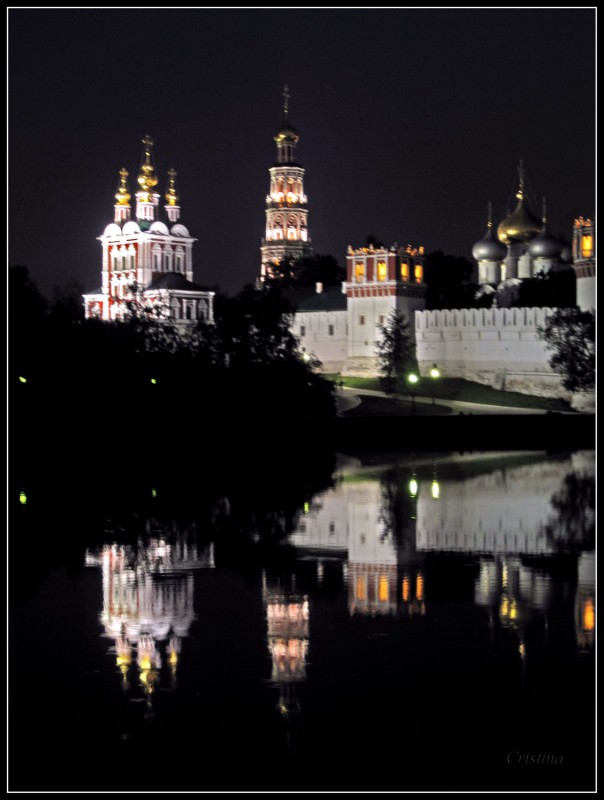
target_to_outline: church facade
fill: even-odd
[[[135,195],[135,219],[132,219],[131,196],[128,186],[128,172],[124,167],[120,171],[120,180],[115,197],[113,222],[107,225],[99,239],[102,247],[101,287],[96,291],[84,295],[85,318],[100,318],[105,321],[123,321],[134,313],[161,322],[173,324],[183,332],[200,321],[213,323],[213,292],[206,291],[193,281],[193,247],[195,240],[180,220],[181,212],[176,186],[176,171],[168,170],[168,182],[163,216],[160,209],[160,194],[156,190],[158,180],[153,162],[153,142],[148,135],[143,140],[143,156],[137,180],[139,187]]]

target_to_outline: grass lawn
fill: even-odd
[[[556,411],[570,411],[570,404],[559,399],[545,398],[514,392],[499,391],[488,386],[458,378],[449,378],[443,377],[435,380],[423,376],[416,386],[417,394],[438,399],[451,400],[507,406],[542,409]],[[381,390],[379,378],[363,377],[342,377],[338,375],[325,375],[332,380],[341,380],[345,387],[374,390]]]
[[[410,399],[404,399],[399,402],[389,398],[376,397],[364,394],[359,405],[345,412],[345,417],[369,417],[414,416],[430,416],[448,414],[452,413],[452,409],[446,406],[415,402],[414,406]]]

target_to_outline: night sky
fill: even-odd
[[[259,275],[265,199],[276,152],[273,136],[282,119],[282,84],[290,87],[290,119],[299,132],[298,160],[306,170],[305,189],[309,203],[309,231],[315,252],[334,255],[343,265],[348,244],[361,247],[370,233],[388,245],[409,243],[470,258],[472,245],[486,230],[487,202],[492,201],[496,223],[514,203],[517,160],[523,159],[530,189],[538,199],[546,195],[550,231],[570,238],[574,217],[595,214],[595,13],[594,9],[486,10],[463,9],[213,10],[201,9],[26,9],[9,11],[8,144],[9,187],[9,262],[27,265],[35,282],[45,293],[76,278],[87,291],[100,287],[101,245],[96,239],[111,220],[120,167],[129,169],[130,192],[134,196],[144,134],[152,135],[162,203],[169,166],[177,170],[183,222],[198,240],[194,252],[195,281],[233,293]]]

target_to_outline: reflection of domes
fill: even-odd
[[[563,246],[562,242],[552,236],[549,232],[545,224],[544,225],[542,231],[531,241],[528,248],[531,258],[549,258],[556,259],[560,256]]]
[[[523,194],[521,194],[516,207],[513,212],[500,223],[497,229],[497,235],[500,241],[507,245],[519,242],[527,242],[534,238],[541,230],[541,222],[525,207]]]
[[[476,261],[499,261],[506,257],[507,251],[506,246],[496,238],[493,228],[489,227],[486,234],[482,239],[475,243],[472,249],[472,255]]]

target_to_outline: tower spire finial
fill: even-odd
[[[545,225],[547,221],[546,204],[546,198],[542,196],[542,221],[544,225]]]
[[[492,214],[492,204],[490,200],[488,203],[488,221],[487,225],[489,229],[491,229],[493,225]]]
[[[523,165],[523,161],[521,158],[519,161],[518,174],[519,172],[519,186],[517,194],[518,199],[522,199],[524,197],[525,185],[524,170]]]
[[[165,197],[167,204],[174,206],[178,204],[179,197],[178,197],[176,189],[175,180],[177,173],[173,168],[170,168],[167,173],[169,177],[169,185]]]
[[[290,96],[288,86],[286,83],[283,90],[284,106],[283,105],[284,111],[284,115],[286,119],[288,117],[289,107],[289,100]]]

